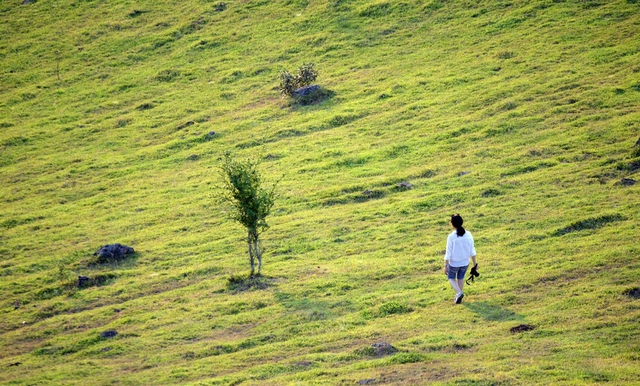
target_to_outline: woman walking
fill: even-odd
[[[464,277],[467,271],[471,258],[475,266],[477,266],[476,257],[476,252],[474,246],[474,241],[472,235],[462,227],[463,223],[463,219],[459,214],[451,215],[450,223],[455,230],[448,236],[444,261],[445,259],[444,271],[447,276],[451,286],[455,292],[454,303],[460,304],[464,296],[463,290],[464,282]]]

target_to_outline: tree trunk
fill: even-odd
[[[250,276],[253,276],[255,272],[255,260],[253,248],[253,241],[252,232],[250,231],[249,230],[247,239],[248,243],[248,249],[251,269]]]
[[[258,263],[258,267],[257,274],[259,275],[261,274],[262,260],[262,252],[260,248],[259,237],[259,233],[255,230],[251,230],[253,231],[249,231],[248,240],[249,246],[249,250],[251,261],[251,269],[252,267],[251,273],[252,277],[255,273],[255,260],[257,259]]]
[[[262,261],[262,252],[263,252],[260,248],[259,242],[258,235],[256,235],[255,244],[255,248],[256,254],[258,261],[258,275],[262,274],[261,273]]]

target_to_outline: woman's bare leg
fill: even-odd
[[[450,284],[452,288],[453,288],[456,293],[457,294],[461,292],[462,290],[459,286],[459,281],[458,281],[455,279],[449,279]]]

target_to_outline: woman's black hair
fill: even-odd
[[[459,214],[455,214],[451,216],[451,224],[456,228],[456,232],[458,237],[462,237],[466,232],[464,228],[462,227],[463,223],[463,219],[462,218]]]

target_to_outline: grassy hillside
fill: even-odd
[[[640,288],[639,200],[640,130],[640,3],[634,0],[457,1],[303,0],[172,1],[76,0],[1,1],[0,12],[0,383],[10,385],[338,385],[342,384],[539,385],[639,384]],[[265,238],[264,287],[239,292],[228,285],[230,277],[249,273],[243,228],[228,222],[214,198],[220,156],[229,150],[239,159],[258,155],[267,183],[285,174]],[[455,305],[441,267],[450,213],[461,213],[476,240],[481,278],[468,288],[463,305]],[[321,74],[317,82],[334,96],[310,107],[292,104],[277,93],[279,72],[312,61]],[[137,254],[123,263],[96,264],[92,255],[100,246],[116,242],[134,247]],[[377,356],[372,344],[391,343],[399,352]],[[91,287],[79,289],[73,285],[78,275],[91,277]],[[400,190],[396,184],[408,180],[414,189]],[[106,330],[117,330],[115,338],[101,338]]]

